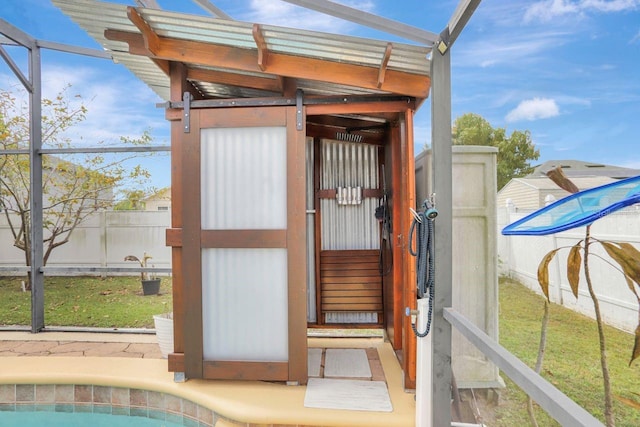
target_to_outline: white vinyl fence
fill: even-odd
[[[593,318],[594,312],[584,276],[584,269],[581,265],[579,292],[577,300],[573,295],[567,277],[567,259],[569,248],[585,237],[586,228],[582,227],[546,236],[503,236],[500,231],[507,225],[527,215],[530,212],[509,212],[506,208],[498,207],[498,250],[500,274],[507,275],[516,279],[537,292],[541,293],[537,278],[538,265],[544,256],[553,249],[560,248],[549,266],[549,292],[551,301]],[[638,303],[635,296],[628,287],[623,275],[610,264],[616,265],[598,243],[590,246],[589,270],[605,323],[628,332],[634,332],[638,323]],[[599,219],[591,226],[591,237],[596,239],[630,243],[640,250],[640,209],[632,208]]]
[[[47,264],[51,267],[140,267],[135,262],[123,262],[126,255],[134,255],[141,259],[145,251],[154,258],[148,260],[148,267],[171,268],[171,249],[165,246],[165,231],[170,225],[170,211],[103,211],[95,214],[77,228],[71,236],[70,241],[54,250]],[[0,266],[5,267],[25,266],[24,252],[14,247],[12,234],[4,215],[0,215]],[[7,272],[1,274],[12,274]]]

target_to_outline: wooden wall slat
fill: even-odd
[[[339,296],[333,297],[324,295],[322,299],[323,304],[382,304],[378,301],[380,301],[379,295],[373,296],[359,296],[355,295],[351,296]]]
[[[379,255],[368,255],[366,256],[332,256],[330,257],[326,256],[321,258],[326,262],[333,264],[350,264],[356,262],[376,263],[377,266],[379,262]]]
[[[346,289],[332,290],[328,290],[326,288],[323,294],[323,298],[338,297],[374,297],[379,298],[381,295],[381,288],[377,289],[363,289],[354,291]]]
[[[353,270],[355,271],[347,270],[321,270],[321,277],[363,277],[363,278],[379,276],[378,268],[374,270]]]
[[[320,273],[322,292],[319,297],[323,312],[330,311],[350,312],[359,311],[367,311],[382,312],[382,283],[379,271],[378,256],[378,250],[346,250],[342,251],[321,251],[320,256]]]
[[[346,270],[361,270],[378,272],[378,264],[377,259],[375,262],[365,261],[358,261],[351,263],[334,263],[330,264],[326,262],[321,266],[321,271],[327,271],[331,270],[335,271]]]
[[[373,285],[380,285],[382,282],[380,277],[374,277],[372,276],[368,277],[357,276],[353,277],[323,277],[320,282],[323,285],[322,288],[325,289],[329,288],[332,284],[344,284],[345,286],[349,284],[362,284],[370,287]]]
[[[349,290],[353,291],[362,290],[382,290],[382,285],[379,280],[378,282],[372,281],[367,283],[360,281],[356,283],[341,282],[335,283],[323,283],[323,291],[338,290]]]

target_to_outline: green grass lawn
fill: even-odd
[[[542,376],[585,409],[604,422],[604,403],[597,328],[594,320],[554,304],[550,310],[546,351],[542,372]],[[538,349],[543,308],[543,298],[517,282],[506,279],[500,279],[500,344],[532,368],[535,364]],[[615,396],[640,402],[640,364],[638,360],[630,367],[628,366],[633,346],[633,336],[608,326],[605,331],[607,343],[607,353],[613,392]],[[501,392],[501,403],[496,409],[497,425],[506,427],[530,425],[526,411],[526,395],[513,383],[507,380],[507,389]],[[624,404],[617,398],[614,402],[617,426],[622,427],[640,426],[640,410]],[[540,426],[559,426],[538,407],[537,418]]]
[[[104,279],[97,277],[45,277],[45,326],[71,326],[117,328],[153,328],[153,315],[172,311],[171,278],[163,276],[159,295],[143,296],[139,275],[134,277],[109,277]],[[20,283],[24,278],[0,277],[0,325],[30,325],[31,292],[22,292]]]

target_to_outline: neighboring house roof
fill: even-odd
[[[155,192],[149,196],[143,199],[144,202],[155,201],[171,201],[171,187],[165,187]]]
[[[546,172],[559,166],[561,166],[564,173],[567,177],[580,177],[595,176],[610,177],[616,179],[622,179],[640,175],[640,170],[629,168],[577,160],[550,160],[535,167],[534,171],[525,178],[531,178],[544,176]]]
[[[519,210],[534,210],[545,206],[547,201],[559,200],[571,194],[559,187],[555,183],[545,176],[533,177],[515,178],[510,181],[497,193],[497,207],[505,207],[510,200],[511,206]],[[583,190],[600,186],[616,181],[616,179],[605,176],[590,176],[586,177],[570,177],[571,181],[577,186],[579,190]]]
[[[558,190],[562,190],[553,181],[545,176],[541,176],[539,177],[534,177],[514,178],[512,181],[518,182],[533,189],[541,191]],[[584,176],[580,177],[576,177],[570,179],[581,191],[587,189],[607,184],[616,180],[614,178],[606,176]]]
[[[147,197],[142,200],[145,211],[166,211],[171,209],[171,187],[166,187],[157,191],[151,195]]]

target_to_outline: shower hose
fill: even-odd
[[[437,212],[428,198],[423,204],[423,209],[419,212],[414,212],[414,219],[411,225],[409,240],[409,251],[411,255],[417,257],[417,295],[419,299],[424,298],[428,298],[428,312],[427,323],[424,333],[417,330],[416,322],[412,322],[412,328],[416,336],[421,338],[427,336],[430,331],[433,311],[434,289],[434,276],[435,272],[434,261],[434,245],[433,241],[434,233],[434,220],[437,215]],[[415,251],[414,249],[414,239],[415,241]]]

